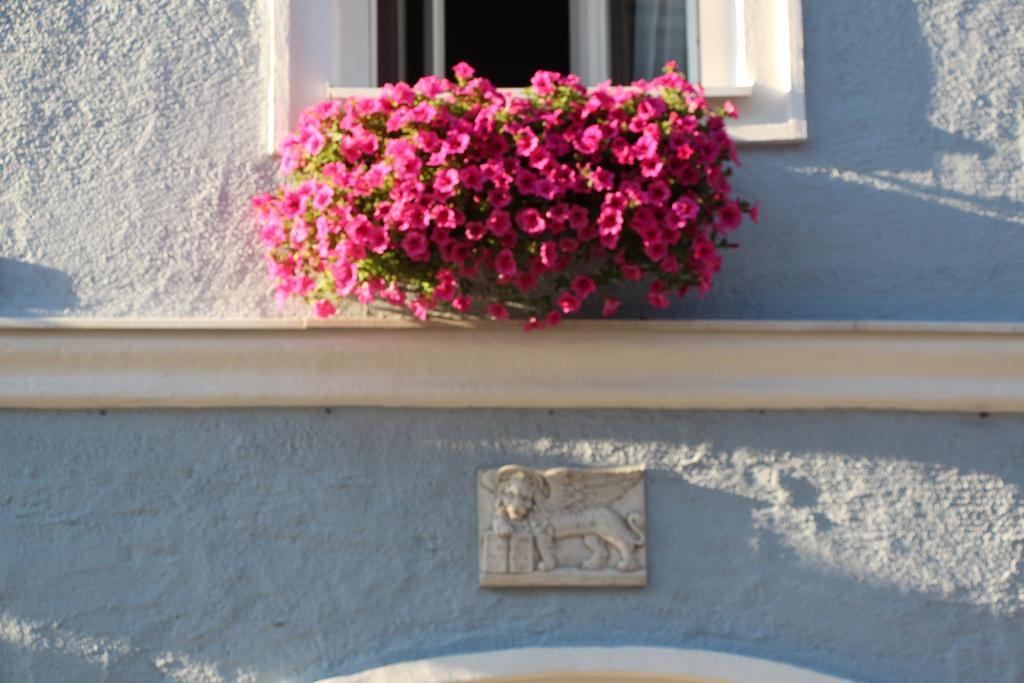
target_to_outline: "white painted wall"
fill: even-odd
[[[0,10],[0,316],[275,316],[247,207],[249,196],[274,186],[273,162],[264,154],[269,36],[267,1],[145,1],[7,0]],[[705,318],[815,318],[1021,321],[1024,263],[1021,107],[1023,100],[1024,5],[1014,0],[916,2],[820,0],[803,3],[809,142],[791,147],[746,148],[736,182],[742,193],[761,202],[763,221],[738,233],[742,248],[729,254],[716,289],[706,298],[677,303],[666,316]],[[652,315],[639,294],[629,300],[626,313]]]

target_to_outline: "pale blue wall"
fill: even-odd
[[[13,0],[0,4],[0,224],[0,315],[166,316],[274,315],[260,258],[246,217],[249,196],[272,185],[271,163],[261,150],[264,107],[260,61],[266,26],[260,3],[191,1],[94,3]],[[763,223],[739,232],[740,250],[728,254],[722,278],[708,299],[678,304],[670,315],[733,318],[856,318],[1021,321],[1024,284],[1024,184],[1021,174],[1024,79],[1024,4],[1017,1],[814,0],[803,4],[809,141],[799,146],[745,148],[736,185],[763,205]],[[635,304],[629,312],[649,316],[647,307]]]
[[[311,410],[0,413],[0,681],[301,682],[409,658],[530,645],[639,644],[709,648],[769,658],[877,683],[1016,683],[1024,677],[1024,580],[1020,574],[1024,541],[1022,417],[828,412],[416,411],[337,409]],[[649,587],[641,590],[482,590],[477,587],[475,470],[509,462],[537,465],[647,465]],[[686,466],[703,447],[703,459]]]

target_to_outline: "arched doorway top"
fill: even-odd
[[[595,683],[615,681],[619,683],[851,683],[846,680],[785,664],[741,655],[702,650],[655,647],[541,647],[484,652],[404,662],[324,680],[318,683],[493,683]]]

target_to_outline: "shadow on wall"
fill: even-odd
[[[1024,71],[1018,59],[1024,38],[1014,32],[1022,17],[1019,3],[997,0],[980,3],[895,3],[888,0],[867,0],[855,3],[827,2],[803,3],[809,140],[797,145],[750,145],[739,150],[743,163],[734,177],[737,193],[761,202],[761,224],[746,223],[735,237],[741,248],[725,252],[722,272],[704,301],[693,292],[663,312],[646,305],[644,289],[632,288],[623,300],[624,316],[694,318],[793,318],[1018,321],[1021,315],[1019,292],[1024,288],[1024,189],[1020,174],[1023,152],[1020,113],[1024,105]]]
[[[149,683],[272,683],[313,680],[403,660],[521,646],[658,645],[721,650],[781,661],[863,681],[1017,683],[1024,674],[1024,582],[1020,570],[1024,545],[1022,417],[857,412],[479,411],[346,409],[323,410],[0,412],[0,557],[0,680],[127,680]],[[476,470],[513,462],[533,467],[646,465],[650,584],[645,590],[484,590],[477,587]]]
[[[19,316],[33,317],[65,314],[79,305],[79,300],[75,292],[73,283],[69,275],[61,271],[50,267],[0,257],[0,316],[5,310],[10,311],[16,310]],[[9,305],[14,298],[18,301],[16,307]]]

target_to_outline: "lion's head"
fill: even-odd
[[[494,510],[497,515],[513,522],[521,522],[526,520],[537,504],[540,498],[547,494],[547,483],[541,475],[525,468],[513,466],[507,466],[502,468],[496,473],[495,484]]]

